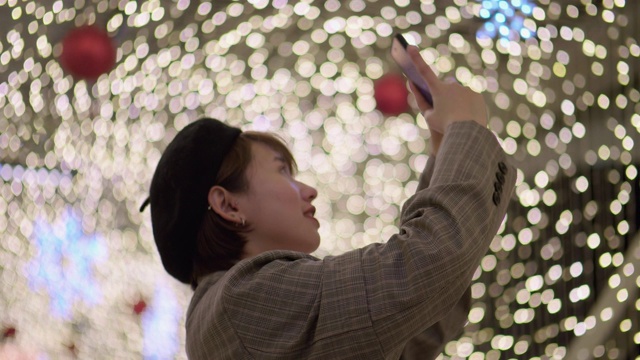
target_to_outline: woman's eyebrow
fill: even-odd
[[[274,161],[282,165],[286,166],[289,170],[289,171],[293,173],[295,170],[292,166],[292,165],[283,155],[279,154],[274,157]]]

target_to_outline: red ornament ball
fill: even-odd
[[[135,305],[134,303],[133,310],[138,315],[145,311],[147,305],[145,301],[141,299]]]
[[[397,115],[407,111],[409,107],[408,100],[408,91],[405,78],[400,74],[391,73],[383,76],[374,82],[374,97],[376,101],[376,108],[382,112],[389,115]]]
[[[15,327],[10,326],[3,329],[3,336],[1,336],[5,339],[10,338],[14,338],[16,335],[16,331]]]
[[[115,64],[116,58],[116,49],[113,42],[106,32],[93,26],[83,26],[74,29],[67,33],[62,43],[62,52],[60,58],[63,68],[75,77],[93,80],[112,69]]]

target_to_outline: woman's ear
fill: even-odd
[[[221,187],[216,185],[210,188],[208,195],[208,201],[210,208],[225,220],[234,223],[238,223],[242,222],[243,217],[237,206],[237,202],[233,194]]]

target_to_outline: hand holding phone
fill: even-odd
[[[474,121],[483,126],[487,127],[488,111],[487,106],[481,94],[455,81],[441,81],[430,66],[426,64],[415,46],[407,47],[406,52],[400,41],[400,37],[394,38],[402,48],[396,51],[397,58],[411,82],[412,91],[421,93],[424,100],[417,96],[418,104],[426,120],[430,130],[444,134],[447,127],[455,122]],[[434,107],[431,89],[438,99],[438,104]],[[401,56],[405,56],[404,61]]]
[[[426,101],[433,107],[433,99],[428,85],[415,66],[408,53],[407,52],[408,43],[404,37],[400,34],[396,34],[393,40],[391,50],[391,56],[400,67],[409,80],[416,86]]]

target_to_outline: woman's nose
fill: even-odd
[[[301,194],[304,200],[309,201],[309,202],[317,198],[318,193],[316,189],[315,188],[303,183],[300,183],[301,189]]]

